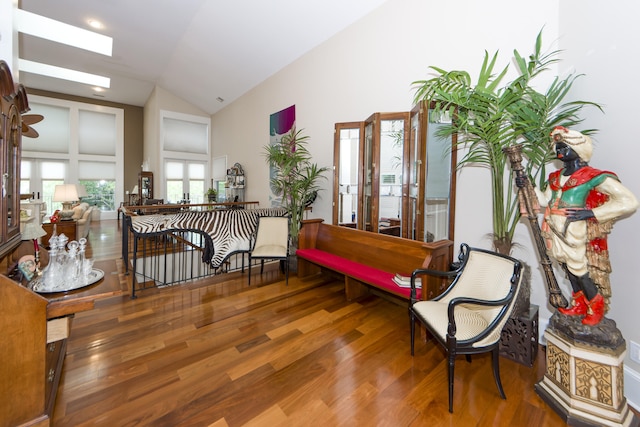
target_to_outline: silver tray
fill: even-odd
[[[34,291],[40,293],[57,293],[70,291],[82,288],[86,286],[92,285],[100,280],[104,277],[104,271],[95,268],[88,274],[88,280],[86,284],[73,284],[68,286],[64,288],[52,290],[46,290],[38,289],[43,287],[44,283],[43,280],[43,275],[38,277],[29,282],[29,288]]]

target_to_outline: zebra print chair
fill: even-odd
[[[453,412],[453,392],[455,359],[457,355],[465,355],[469,363],[471,354],[491,352],[494,378],[501,397],[506,400],[499,373],[499,346],[502,329],[514,306],[520,288],[522,265],[520,261],[510,257],[486,250],[472,248],[462,243],[459,256],[460,265],[455,271],[443,272],[425,269],[414,270],[411,277],[411,297],[409,309],[411,332],[411,355],[414,356],[415,321],[419,321],[426,329],[447,352],[448,361],[449,412]],[[416,277],[429,275],[453,279],[448,289],[439,296],[429,301],[424,301],[416,299]]]
[[[284,261],[285,281],[288,286],[289,268],[289,237],[290,221],[289,217],[259,217],[254,241],[248,255],[249,261],[249,266],[248,270],[249,278],[249,286],[251,281],[251,277],[252,259],[261,259],[261,267],[260,274],[263,272],[265,259],[280,260]]]

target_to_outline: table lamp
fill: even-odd
[[[62,185],[56,185],[52,201],[62,203],[62,208],[64,211],[71,210],[72,205],[74,202],[79,200],[78,191],[75,184],[64,184]]]

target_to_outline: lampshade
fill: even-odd
[[[56,185],[52,202],[61,202],[63,210],[70,210],[73,202],[79,200],[78,193],[76,185],[72,184],[65,184],[61,185]]]
[[[88,195],[85,185],[76,185],[79,198],[87,197]]]
[[[77,190],[76,185],[72,184],[65,184],[61,185],[56,185],[52,201],[57,202],[71,202],[76,201],[79,199]]]
[[[32,240],[37,239],[46,235],[47,233],[39,223],[29,222],[25,226],[23,232],[22,230],[22,235],[21,240]]]
[[[138,185],[135,185],[132,191],[133,194],[137,194],[139,190],[139,189]]]

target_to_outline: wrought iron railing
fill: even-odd
[[[250,240],[248,236],[254,233],[258,216],[281,216],[287,213],[282,209],[257,209],[257,202],[180,205],[123,206],[122,251],[126,274],[131,274],[131,297],[135,299],[137,291],[153,287],[163,287],[203,278],[214,275],[236,271],[244,271],[247,253],[250,247]],[[228,226],[223,223],[231,217],[236,218],[241,217],[243,221],[234,222],[236,228],[240,223],[246,228],[228,240],[232,242],[228,245],[213,244],[212,238],[225,239],[230,237],[223,231],[218,233],[201,229],[203,224],[214,224],[219,228]],[[225,248],[217,253],[213,253],[216,246]],[[211,219],[216,215],[221,220],[217,221]],[[148,215],[141,214],[148,211]]]

